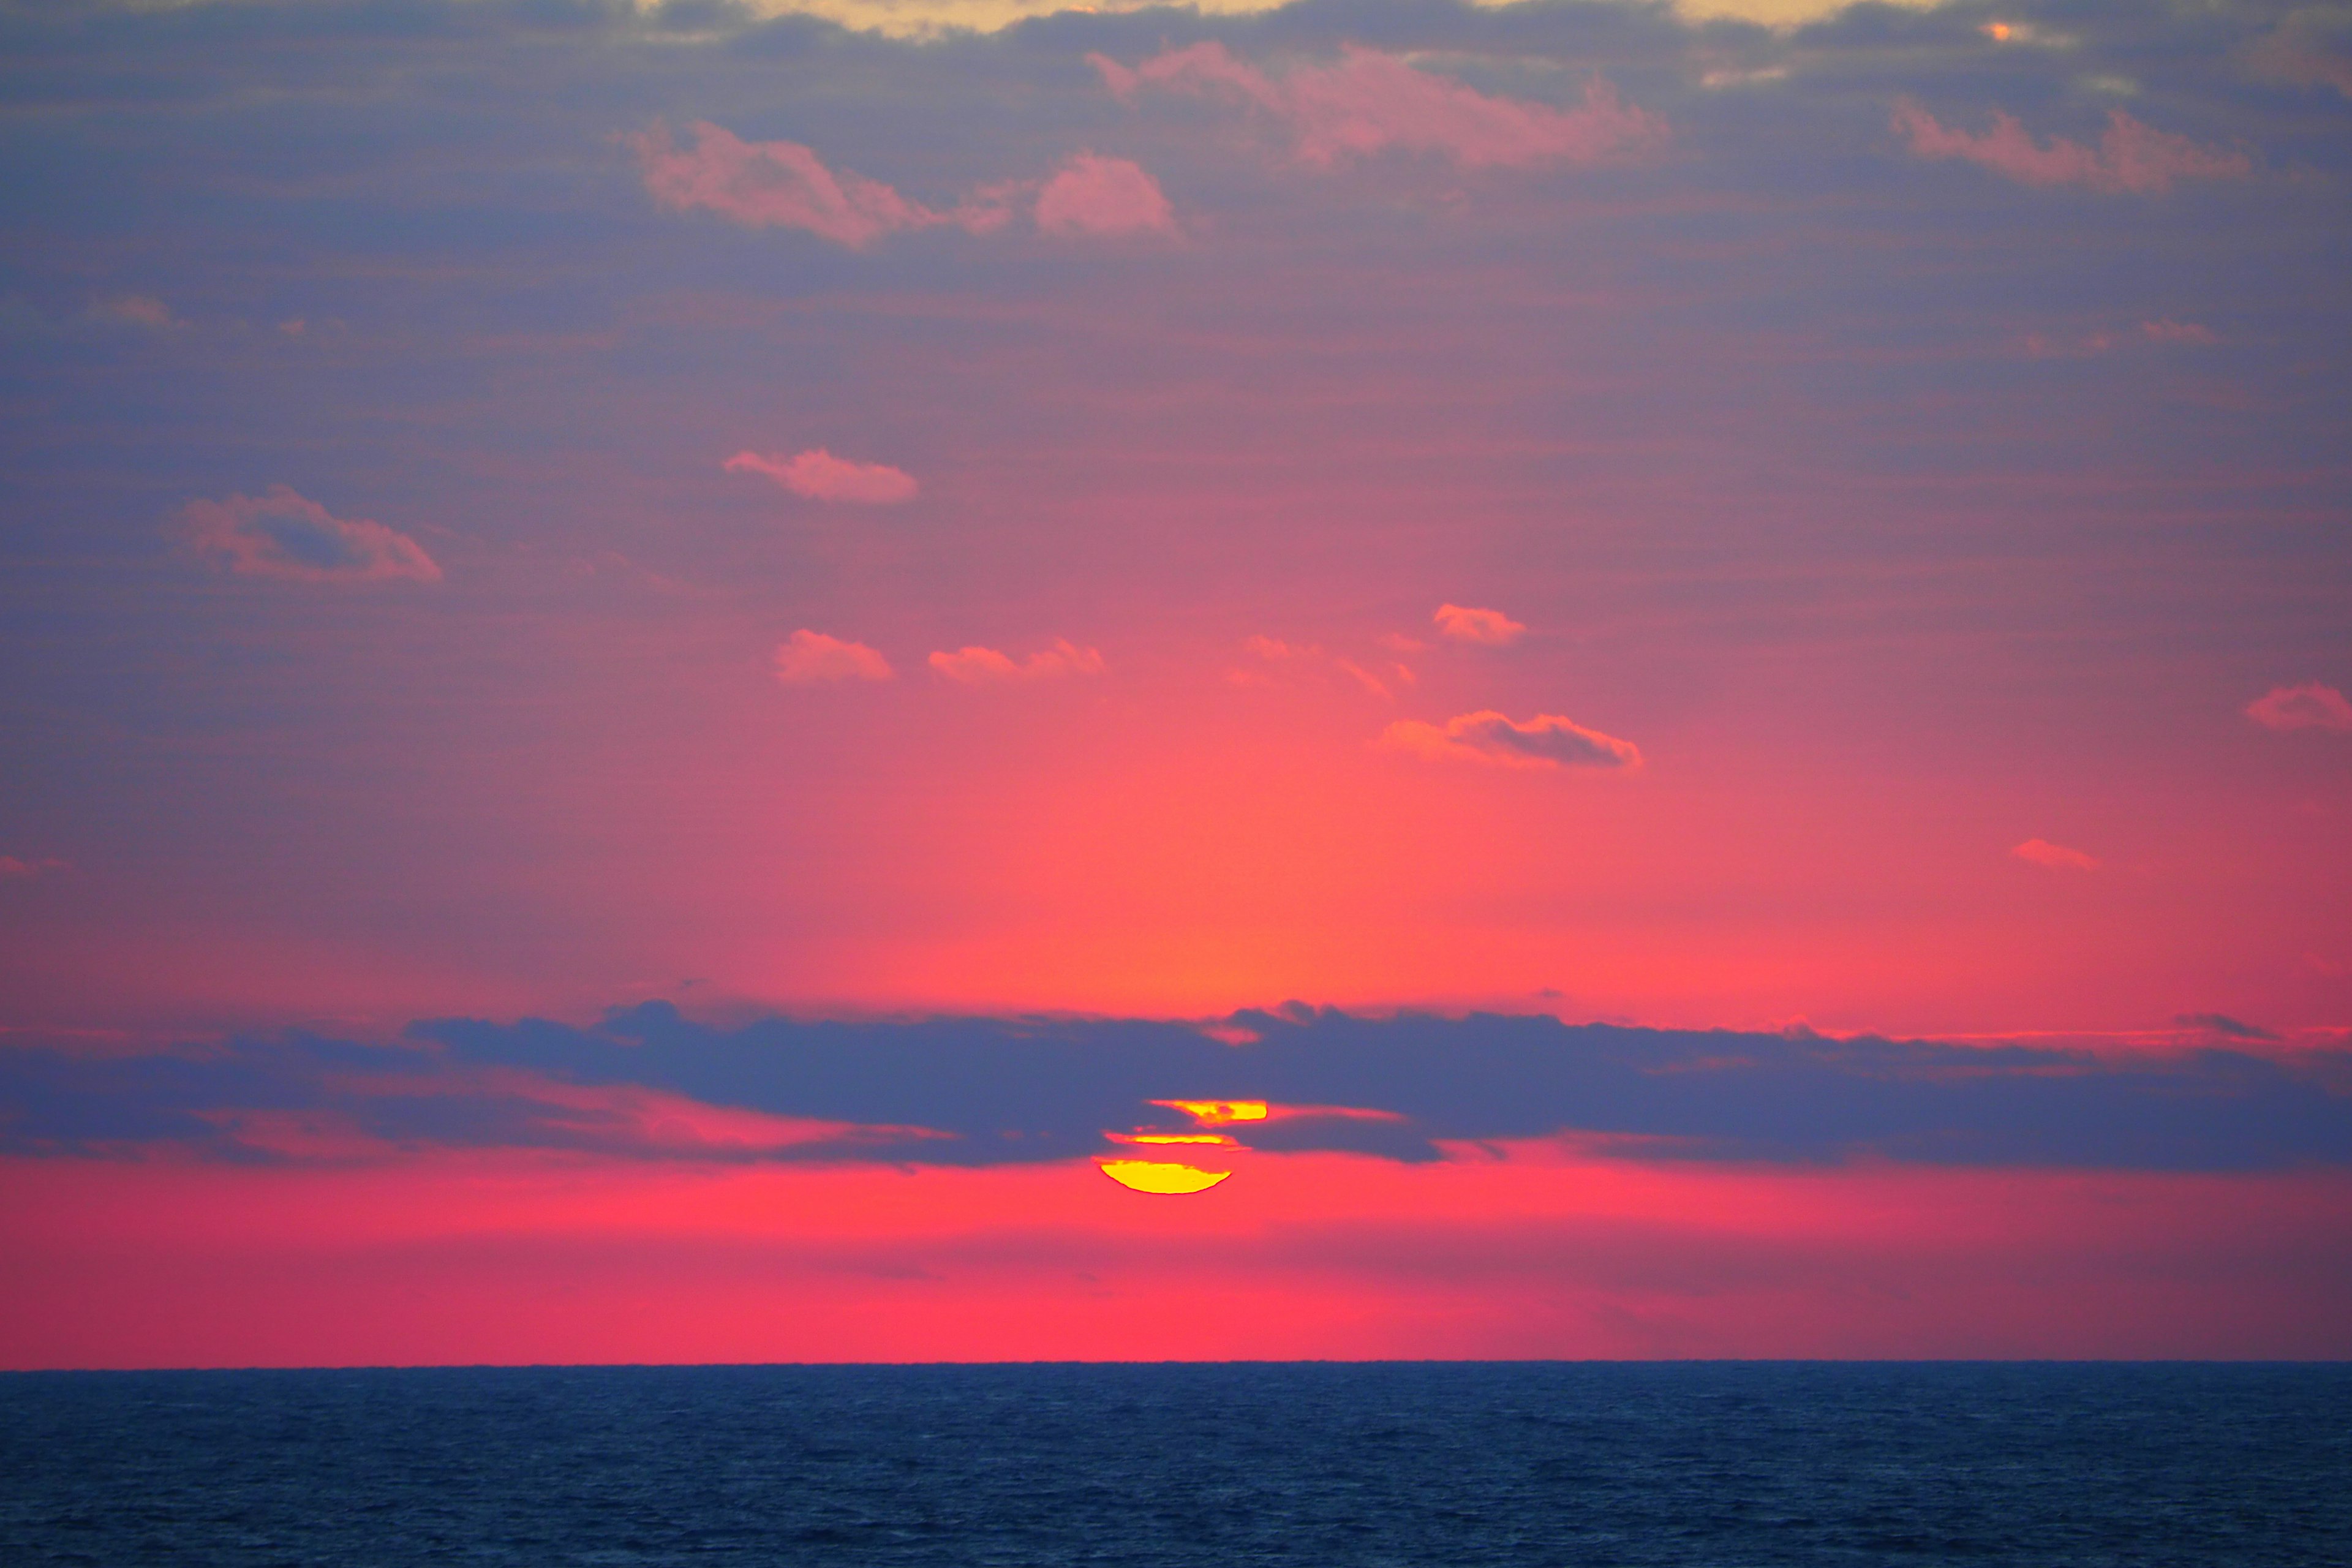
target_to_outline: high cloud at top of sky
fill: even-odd
[[[236,493],[220,501],[199,500],[187,503],[181,519],[184,539],[197,552],[219,558],[236,574],[309,582],[411,581],[429,583],[442,580],[441,569],[413,539],[373,520],[341,519],[284,485],[275,485],[258,499]]]
[[[1441,726],[1419,721],[1401,721],[1388,725],[1379,742],[1385,749],[1405,752],[1430,760],[1463,761],[1517,768],[1592,767],[1629,770],[1642,766],[1641,752],[1633,743],[1578,724],[1560,715],[1540,714],[1518,722],[1497,711],[1483,710],[1457,716]]]
[[[798,496],[813,500],[877,505],[895,504],[914,499],[919,489],[917,479],[902,470],[887,465],[861,463],[841,458],[821,447],[801,452],[788,459],[766,457],[748,450],[737,453],[724,463],[725,471],[762,474]]]
[[[851,680],[887,680],[894,673],[886,658],[871,647],[804,628],[796,631],[775,650],[776,678],[786,684],[803,685]]]
[[[928,658],[929,665],[942,677],[962,684],[991,684],[1045,679],[1067,675],[1100,675],[1106,665],[1097,649],[1078,647],[1065,639],[1056,639],[1051,647],[1033,654],[1024,661],[1016,662],[1000,650],[980,646],[967,646],[953,652],[932,652]]]
[[[1906,100],[1895,108],[1893,125],[1908,138],[1912,150],[1922,157],[1969,160],[2025,184],[2039,185],[2081,184],[2102,192],[2161,194],[2180,179],[2244,177],[2252,173],[2252,161],[2243,153],[2220,152],[2202,147],[2187,137],[2158,131],[2120,110],[2110,110],[2107,127],[2096,149],[2062,137],[2053,137],[2046,146],[2038,144],[2014,116],[1995,110],[1990,131],[1979,135],[1944,126],[1920,106]]]
[[[1438,607],[1432,619],[1443,635],[1453,639],[1486,646],[1506,646],[1517,640],[1527,632],[1527,626],[1495,609],[1462,606],[1448,603]]]
[[[639,159],[646,185],[659,205],[677,210],[704,209],[751,227],[782,226],[802,229],[853,248],[864,247],[892,233],[950,225],[978,235],[1000,229],[1010,221],[1014,201],[1034,195],[1034,216],[1043,232],[1064,236],[1108,236],[1173,229],[1172,211],[1153,176],[1132,162],[1085,153],[1074,154],[1054,176],[1043,182],[1013,181],[979,187],[950,210],[938,211],[904,197],[890,185],[845,171],[832,171],[809,146],[786,141],[748,142],[715,123],[692,123],[693,147],[680,147],[665,123],[625,139]]]
[[[558,1148],[668,1160],[778,1160],[981,1165],[1081,1160],[1129,1128],[1193,1129],[1184,1101],[1266,1101],[1291,1113],[1220,1127],[1244,1145],[1270,1152],[1331,1151],[1429,1163],[1470,1142],[1578,1137],[1622,1160],[1820,1161],[1866,1158],[1938,1163],[2210,1170],[2352,1164],[2352,1057],[2340,1050],[2256,1051],[2257,1033],[2218,1031],[2192,1014],[2193,1039],[2108,1056],[2042,1045],[1969,1046],[1811,1034],[1660,1030],[1507,1016],[1361,1017],[1298,1006],[1237,1014],[1215,1025],[1131,1019],[954,1017],[863,1024],[767,1018],[733,1028],[705,1025],[656,1002],[614,1014],[593,1027],[449,1018],[412,1026],[404,1044],[369,1045],[303,1034],[124,1054],[22,1046],[0,1047],[0,1152],[38,1157],[140,1157],[164,1148],[240,1161],[391,1158],[432,1146]]]
[[[1277,78],[1237,58],[1221,43],[1210,41],[1164,52],[1130,68],[1098,53],[1089,58],[1114,93],[1129,100],[1147,86],[1246,104],[1279,121],[1293,137],[1295,155],[1304,163],[1321,167],[1390,149],[1439,153],[1466,167],[1530,167],[1551,163],[1591,163],[1651,150],[1665,141],[1664,121],[1621,101],[1609,83],[1596,75],[1586,82],[1580,105],[1571,110],[1487,94],[1421,68],[1403,57],[1358,46],[1346,46],[1335,65],[1294,65]]]
[[[2295,686],[2276,688],[2247,705],[2244,711],[2249,718],[2268,728],[2282,731],[2314,729],[2352,731],[2352,701],[2337,689],[2315,681]]]

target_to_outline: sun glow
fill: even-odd
[[[1201,1126],[1211,1127],[1243,1121],[1265,1121],[1268,1116],[1268,1107],[1265,1101],[1166,1100],[1150,1101],[1155,1105],[1181,1111],[1190,1116]]]

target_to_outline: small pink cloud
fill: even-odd
[[[889,465],[860,463],[836,458],[822,447],[802,452],[788,459],[766,457],[746,450],[725,460],[724,471],[754,473],[768,477],[797,495],[812,500],[872,505],[897,504],[912,499],[920,489],[916,479]]]
[[[1170,203],[1154,178],[1139,165],[1126,160],[1083,153],[1076,154],[1042,187],[1034,210],[1038,227],[1049,234],[1066,236],[1116,236],[1150,232],[1173,233],[1175,226]]]
[[[883,655],[865,644],[839,639],[810,629],[800,629],[775,650],[776,678],[785,684],[814,684],[850,680],[887,680],[894,672]]]
[[[1906,136],[1913,153],[1926,158],[1959,158],[1974,162],[2022,183],[2038,185],[2080,184],[2100,191],[2161,194],[2177,179],[2247,177],[2252,172],[2252,161],[2243,153],[2227,153],[2201,147],[2187,137],[2158,131],[2120,110],[2110,110],[2108,125],[2096,150],[2060,136],[2039,145],[2014,117],[1995,110],[1990,131],[1979,136],[1943,126],[1918,105],[1905,100],[1894,110],[1893,127]]]
[[[932,652],[927,662],[944,678],[964,684],[992,684],[1055,678],[1068,675],[1100,675],[1106,667],[1101,655],[1094,648],[1082,648],[1063,638],[1018,663],[999,650],[970,645],[952,653]]]
[[[1262,658],[1274,661],[1320,658],[1322,650],[1315,645],[1294,644],[1261,635],[1254,635],[1244,639],[1243,646],[1247,651]]]
[[[1099,54],[1089,57],[1113,93],[1129,99],[1145,85],[1237,102],[1283,121],[1294,138],[1298,161],[1318,168],[1390,149],[1438,153],[1465,167],[1530,167],[1559,162],[1587,163],[1653,149],[1666,138],[1664,121],[1620,101],[1611,85],[1596,76],[1587,83],[1581,105],[1572,110],[1486,94],[1415,66],[1407,58],[1350,44],[1333,66],[1295,66],[1277,79],[1235,58],[1221,43],[1206,42],[1163,53],[1129,68]]]
[[[1580,726],[1562,716],[1543,714],[1517,722],[1496,711],[1484,710],[1454,717],[1443,725],[1405,720],[1388,725],[1378,742],[1382,748],[1403,752],[1429,760],[1452,760],[1521,768],[1593,767],[1631,770],[1642,766],[1642,754],[1633,743]]]
[[[1343,658],[1338,658],[1333,661],[1336,668],[1354,679],[1369,693],[1384,700],[1391,699],[1392,695],[1389,687],[1376,676],[1352,661]]]
[[[2352,731],[2352,703],[2337,689],[2315,681],[2291,687],[2277,687],[2248,704],[2243,710],[2247,717],[2267,728],[2281,731],[2311,729]]]
[[[951,213],[936,212],[900,195],[892,186],[845,171],[833,172],[808,146],[790,142],[747,142],[714,123],[698,121],[688,128],[697,141],[691,149],[678,147],[665,123],[623,139],[639,159],[646,185],[659,205],[675,210],[705,209],[751,227],[795,227],[853,248],[861,248],[889,234],[951,223],[979,231],[1003,224],[1002,205],[983,202]]]
[[[0,880],[27,880],[68,868],[68,862],[56,858],[27,858],[0,854]]]
[[[168,329],[184,325],[160,299],[147,295],[125,295],[92,303],[89,313],[100,320],[118,324],[153,330]]]
[[[2099,861],[2083,851],[2062,846],[2037,837],[2029,839],[2014,847],[2010,853],[2016,858],[2047,868],[2088,871],[2098,869]]]
[[[1490,647],[1507,646],[1524,636],[1528,627],[1497,610],[1456,605],[1449,603],[1441,605],[1432,618],[1443,635],[1453,639]]]
[[[180,523],[187,544],[198,552],[218,556],[236,574],[309,582],[441,581],[443,573],[414,539],[373,521],[337,518],[285,485],[275,485],[260,499],[236,494],[219,501],[197,500],[184,507]]]
[[[2288,18],[2248,51],[2246,58],[2257,74],[2297,85],[2326,85],[2352,99],[2352,16],[2338,8],[2331,12],[2316,7],[2289,15]]]
[[[2197,323],[2179,321],[2167,318],[2141,322],[2141,331],[2147,338],[2159,342],[2200,345],[2212,345],[2220,341],[2211,330]]]

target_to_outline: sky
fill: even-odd
[[[1392,0],[1066,8],[1051,0],[582,3],[577,0],[0,0],[0,1366],[1487,1356],[2352,1356],[2352,12],[2251,0],[1881,4]],[[1105,1179],[1123,1161],[1223,1178],[1183,1195]]]

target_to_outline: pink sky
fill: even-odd
[[[1632,5],[1095,16],[913,43],[809,19],[615,18],[554,38],[490,4],[458,43],[124,14],[105,41],[26,23],[58,112],[15,120],[0,280],[0,376],[16,417],[0,608],[0,1241],[26,1280],[0,1308],[0,1363],[1385,1355],[2321,1355],[2352,1354],[2352,472],[2343,460],[2352,43],[2315,14],[2255,5],[2200,25],[2115,5],[1861,10],[1780,32]],[[961,1017],[1211,1022],[1292,1000],[1360,1015],[1493,1013],[1730,1035],[1648,1069],[1664,1100],[1790,1040],[1836,1121],[1846,1037],[1981,1047],[1992,1088],[1940,1058],[1886,1068],[1969,1128],[1969,1151],[1858,1123],[1804,1149],[1661,1152],[1617,1122],[1442,1131],[1426,1071],[1360,1102],[1444,1150],[1265,1146],[1196,1198],[1126,1193],[1079,1151],[971,1166],[802,1152],[776,1128],[871,1126],[743,1079],[597,1079],[578,1059],[462,1069],[419,1019],[577,1027],[652,1001],[704,1024]],[[264,1068],[313,1045],[409,1051],[436,1103],[551,1106],[635,1141],[574,1145],[359,1128],[334,1090]],[[2005,1042],[2060,1077],[2208,1060],[2192,1113],[2092,1149],[2045,1125]],[[2243,1074],[2295,1086],[2278,1148],[2195,1153]],[[173,87],[125,107],[125,71]]]

